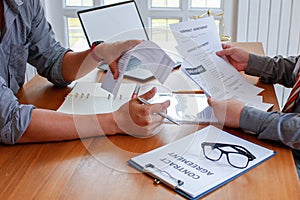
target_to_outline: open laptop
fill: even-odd
[[[89,9],[82,10],[77,13],[85,35],[90,46],[95,41],[115,42],[115,41],[135,39],[149,40],[149,38],[145,28],[136,4],[134,1],[127,1],[119,3],[96,7]],[[154,77],[150,71],[146,69],[135,67],[140,64],[138,59],[131,59],[129,64],[133,69],[124,73],[125,77],[135,79],[141,81],[145,81],[150,79]],[[98,68],[104,70],[108,69],[108,65],[102,65]]]

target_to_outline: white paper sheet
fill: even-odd
[[[216,52],[222,49],[222,47],[213,17],[208,17],[191,21],[183,22],[175,24],[171,24],[170,27],[178,43],[177,50],[184,58],[184,60],[181,66],[181,70],[203,89],[207,95],[217,99],[231,99],[229,98],[239,99],[247,105],[266,110],[270,108],[273,104],[266,104],[261,101],[254,101],[254,97],[264,90],[251,84],[227,61],[227,60],[216,55]]]
[[[124,54],[119,60],[118,64],[119,72],[119,78],[115,81],[111,72],[109,71],[105,77],[102,84],[102,88],[110,92],[114,95],[118,92],[118,89],[120,85],[121,80],[122,80],[130,59],[133,57],[140,60],[142,64],[142,67],[151,71],[161,84],[165,81],[175,66],[175,62],[157,45],[153,42],[149,41],[144,41]]]

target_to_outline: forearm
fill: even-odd
[[[97,45],[93,50],[93,52],[94,56],[91,55],[91,51],[90,50],[86,50],[81,52],[67,52],[64,56],[62,64],[62,71],[64,79],[68,82],[78,79],[85,75],[94,69],[98,66],[100,61],[104,61],[105,53],[111,53],[107,46],[109,46],[108,44],[102,43],[104,44]],[[101,59],[97,61],[95,57]],[[112,60],[115,60],[114,56]]]
[[[250,54],[249,60],[247,68],[245,72],[248,74],[258,76],[260,77],[262,82],[267,83],[279,83],[283,84],[288,87],[292,87],[294,83],[293,76],[293,72],[295,68],[295,66],[299,58],[299,56],[293,56],[285,58],[281,56],[277,56],[273,58],[264,56],[259,56],[252,54]]]
[[[258,135],[258,139],[267,139],[277,141],[279,141],[288,146],[295,149],[300,149],[300,118],[299,114],[293,113],[270,112],[266,112],[258,110],[254,108],[249,107],[245,107],[242,112],[240,122],[240,126],[242,129],[250,131]]]
[[[32,117],[29,125],[27,129],[21,138],[18,142],[19,143],[37,142],[56,141],[73,140],[71,139],[85,138],[97,136],[109,135],[117,133],[118,131],[114,122],[112,114],[90,115],[71,115],[49,110],[39,109],[34,109],[32,112]]]
[[[89,54],[90,50],[85,50],[87,51],[77,52],[67,52],[64,57],[63,59],[62,66],[62,71],[65,81],[70,82],[82,77],[97,67],[100,64],[93,60],[92,58]]]

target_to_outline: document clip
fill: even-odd
[[[144,172],[149,174],[154,177],[154,184],[160,184],[161,182],[174,189],[175,189],[179,186],[182,186],[184,183],[184,181],[177,179],[171,175],[171,174],[166,171],[156,168],[153,164],[149,163],[150,164],[145,165],[144,170]],[[165,174],[172,179],[177,183],[177,185],[173,185],[169,183],[166,181],[161,180],[161,179],[150,170],[149,169],[149,168],[154,169],[161,173],[161,174]]]

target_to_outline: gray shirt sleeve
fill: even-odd
[[[252,54],[250,54],[250,56],[247,68],[245,72],[248,74],[258,76],[263,83],[278,83],[283,85],[287,87],[292,87],[295,81],[295,74],[298,74],[299,70],[298,68],[296,73],[295,70],[295,66],[300,56],[292,56],[285,58],[281,56],[277,56],[273,58],[264,56],[260,56]]]
[[[240,121],[240,127],[245,130],[258,134],[258,139],[267,139],[281,142],[286,145],[292,148],[300,150],[300,115],[297,113],[292,113],[270,112],[266,112],[250,107],[246,106],[242,111]]]
[[[37,68],[38,73],[47,78],[51,82],[57,86],[65,86],[69,84],[68,82],[64,81],[62,74],[62,61],[64,56],[66,52],[71,51],[70,49],[66,49],[60,45],[59,41],[56,41],[54,33],[51,26],[46,19],[42,8],[39,3],[33,3],[33,9],[34,15],[28,40],[29,39],[31,43],[30,47],[29,52],[28,62]]]
[[[294,149],[300,150],[300,113],[265,112],[251,107],[246,106],[242,111],[240,121],[240,127],[245,130],[258,134],[258,139],[268,139],[281,142],[286,145]],[[246,74],[254,75],[259,76],[261,81],[265,83],[280,83],[288,87],[292,87],[294,85],[296,76],[299,72],[299,67],[296,66],[296,64],[299,60],[299,56],[293,56],[285,58],[278,56],[273,58],[254,55],[255,54],[250,54],[250,57],[246,71]]]
[[[0,113],[0,142],[8,144],[15,144],[21,137],[27,128],[30,122],[32,110],[34,109],[34,105],[23,105],[18,103],[18,99],[13,94],[12,90],[7,87],[3,78],[0,76],[0,108],[1,106]]]
[[[44,12],[38,0],[36,1],[25,1],[20,4],[9,5],[5,14],[6,22],[11,22],[12,26],[8,29],[3,38],[7,40],[1,45],[5,47],[1,55],[2,62],[1,64],[0,87],[0,142],[8,144],[15,144],[22,136],[30,123],[34,106],[19,104],[18,100],[14,94],[18,91],[19,87],[23,84],[26,62],[27,61],[37,68],[38,73],[46,78],[57,86],[66,86],[68,83],[64,81],[62,74],[62,61],[66,52],[71,51],[62,47],[55,39],[52,28],[45,18]]]

